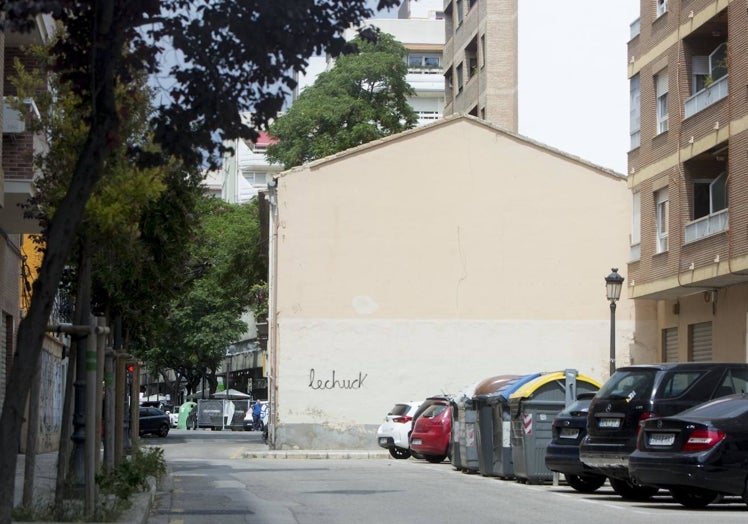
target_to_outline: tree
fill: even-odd
[[[407,96],[415,93],[407,82],[406,49],[390,35],[381,33],[375,43],[358,37],[351,43],[359,52],[341,56],[330,71],[321,73],[313,85],[305,89],[287,112],[272,123],[269,129],[270,136],[279,140],[267,148],[267,159],[288,168],[329,155],[414,127],[418,118],[407,101]]]
[[[260,245],[259,207],[256,200],[246,204],[231,204],[215,199],[209,199],[200,206],[201,225],[190,250],[191,266],[205,268],[188,289],[172,301],[159,331],[143,341],[142,356],[152,366],[159,369],[171,369],[175,372],[177,385],[183,378],[192,390],[204,375],[213,383],[216,371],[225,356],[227,347],[247,329],[247,324],[240,320],[240,314],[254,302],[253,288],[267,275],[267,264],[259,251]]]
[[[373,14],[365,0],[276,0],[272,2],[237,2],[233,0],[135,0],[124,2],[109,0],[10,0],[0,4],[3,31],[24,31],[33,28],[39,13],[51,13],[66,29],[53,51],[55,69],[80,95],[79,107],[89,129],[74,163],[67,190],[45,230],[46,250],[26,315],[18,326],[17,353],[9,376],[0,427],[0,523],[11,519],[15,487],[16,450],[31,380],[39,360],[47,321],[84,210],[109,155],[122,141],[120,118],[114,95],[119,85],[126,87],[138,72],[156,73],[164,47],[169,43],[181,59],[169,69],[174,82],[168,89],[166,101],[153,116],[154,138],[164,154],[154,154],[133,144],[128,148],[132,164],[162,163],[163,155],[175,157],[192,166],[220,148],[223,139],[255,137],[257,127],[265,126],[275,116],[289,90],[295,85],[291,72],[306,69],[308,56],[325,50],[337,55],[345,45],[341,32]],[[378,0],[378,10],[399,4],[399,0]],[[252,128],[246,125],[239,116],[245,111],[253,114]]]

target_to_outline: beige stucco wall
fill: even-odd
[[[283,174],[277,184],[277,338],[270,352],[277,350],[277,447],[376,447],[374,431],[393,403],[440,393],[454,393],[490,375],[573,369],[602,380],[608,375],[610,323],[603,277],[616,265],[625,277],[630,221],[630,196],[623,178],[468,117],[458,117]],[[624,297],[617,307],[618,365],[628,363],[634,323],[633,303]]]

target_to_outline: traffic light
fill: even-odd
[[[125,363],[125,369],[127,378],[130,379],[138,373],[138,363],[139,362],[130,360]]]

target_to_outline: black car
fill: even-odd
[[[589,408],[587,423],[587,434],[580,444],[580,459],[599,474],[607,476],[613,489],[624,498],[639,500],[647,499],[658,491],[658,487],[638,485],[631,481],[628,468],[630,455],[636,448],[636,442],[641,423],[649,418],[671,416],[712,399],[745,391],[748,383],[748,363],[690,362],[631,366],[620,368],[606,382],[594,397]]]
[[[168,414],[158,408],[152,407],[139,407],[139,435],[152,434],[157,435],[160,437],[165,437],[168,435],[170,428],[170,419]]]
[[[595,393],[579,393],[577,400],[562,411],[555,417],[552,426],[552,435],[551,440],[546,448],[545,464],[548,469],[555,472],[563,473],[568,484],[575,490],[586,493],[594,492],[605,483],[606,477],[595,472],[588,466],[582,463],[580,459],[579,444],[586,434],[587,415],[590,403]]]
[[[722,495],[740,496],[748,503],[748,488],[746,482],[748,474],[748,397],[745,393],[717,399],[687,410],[676,416],[647,420],[643,425],[637,441],[637,449],[629,458],[630,477],[636,482],[668,489],[676,501],[689,508],[701,508],[720,499]]]

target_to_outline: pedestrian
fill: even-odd
[[[253,430],[258,431],[262,430],[261,416],[262,410],[262,406],[260,402],[256,401],[253,407],[252,418],[253,416]]]

